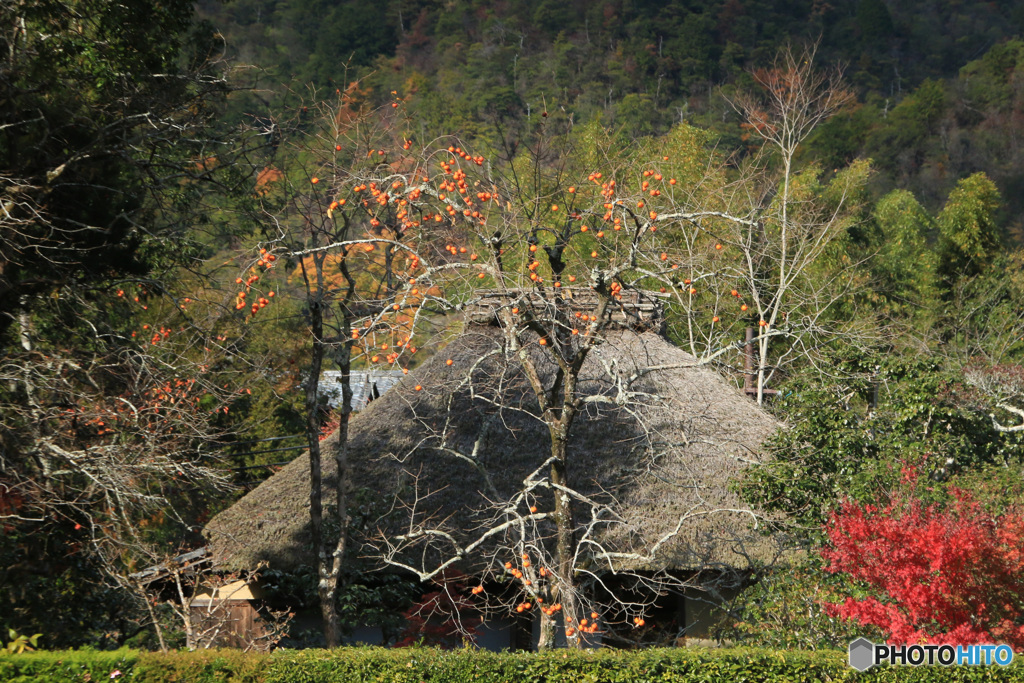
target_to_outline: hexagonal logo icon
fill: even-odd
[[[848,652],[849,658],[849,665],[853,668],[859,671],[864,671],[874,665],[873,656],[874,648],[874,644],[870,641],[862,637],[855,640],[850,643]]]

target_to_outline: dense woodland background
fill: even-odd
[[[785,515],[787,531],[812,546],[822,543],[822,525],[844,495],[866,502],[908,486],[922,501],[941,503],[965,488],[993,512],[1007,510],[1020,494],[1024,430],[1014,429],[1024,397],[1024,138],[1024,7],[1015,2],[826,2],[430,1],[237,0],[163,3],[139,12],[94,1],[3,3],[4,47],[0,78],[0,203],[0,345],[0,625],[43,636],[45,647],[154,645],[147,623],[166,607],[132,589],[131,572],[200,542],[202,523],[295,454],[300,440],[257,441],[303,433],[302,383],[308,368],[307,319],[292,262],[262,276],[278,295],[257,323],[234,305],[235,278],[246,276],[253,245],[275,234],[270,210],[291,200],[263,186],[308,187],[308,155],[300,151],[321,103],[343,93],[365,111],[401,103],[395,130],[418,145],[452,134],[481,154],[530,146],[543,126],[606,131],[614,150],[658,139],[681,125],[705,131],[703,147],[738,173],[756,143],[733,103],[786,45],[817,45],[817,65],[840,65],[854,97],[798,150],[798,164],[826,182],[865,159],[854,212],[829,259],[855,271],[853,294],[828,314],[862,330],[855,343],[840,338],[772,380],[781,395],[768,405],[790,428],[773,439],[774,464],[754,469],[742,489],[749,501]],[[729,637],[765,644],[810,647],[841,643],[849,631],[822,612],[808,618],[804,596],[849,588],[815,562],[765,581],[739,603]],[[352,566],[344,582],[342,617],[352,626],[370,609],[396,621],[413,588]],[[310,576],[272,577],[292,600],[314,600]],[[739,354],[719,368],[738,382]],[[185,402],[203,407],[201,419],[177,410]],[[104,466],[97,451],[127,454]],[[158,462],[133,459],[140,452],[162,454]]]

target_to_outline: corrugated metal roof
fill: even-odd
[[[371,401],[379,397],[401,380],[405,375],[399,370],[364,370],[351,372],[350,383],[353,395],[352,400],[352,410],[356,412],[362,410]],[[320,392],[327,396],[329,405],[333,408],[339,408],[342,400],[341,371],[324,371],[321,377]]]

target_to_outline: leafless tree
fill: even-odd
[[[288,632],[293,614],[285,611],[264,609],[257,616],[237,614],[237,604],[250,602],[239,597],[243,593],[248,595],[249,587],[255,584],[258,577],[258,569],[240,574],[227,574],[210,571],[189,571],[190,567],[173,566],[169,576],[173,582],[174,597],[166,601],[180,620],[185,632],[187,649],[208,649],[229,644],[245,651],[267,651],[279,642]],[[254,612],[256,607],[245,603],[246,612]]]
[[[156,615],[156,606],[165,604],[179,621],[185,636],[185,646],[190,650],[229,646],[249,650],[268,651],[287,634],[293,613],[257,606],[257,597],[253,592],[263,565],[247,571],[228,572],[214,565],[212,556],[205,547],[176,556],[160,558],[160,562],[123,578],[149,607],[162,648],[166,648],[163,631],[166,626]]]
[[[841,244],[859,203],[858,196],[870,170],[865,161],[837,170],[828,184],[821,181],[822,170],[813,166],[800,169],[795,162],[799,149],[818,126],[852,100],[852,94],[843,87],[841,70],[823,71],[816,68],[814,47],[804,50],[784,49],[771,67],[752,72],[759,91],[738,97],[733,105],[745,119],[744,126],[751,137],[764,143],[756,163],[758,181],[752,175],[749,220],[724,225],[722,241],[742,255],[735,267],[738,297],[750,297],[750,324],[757,324],[756,396],[763,403],[766,384],[785,363],[816,358],[820,344],[840,336],[852,341],[865,334],[835,316],[838,303],[851,301],[856,282],[853,263]]]
[[[77,2],[29,2],[1,2],[0,117],[0,367],[0,519],[32,534],[67,524],[80,538],[77,549],[99,558],[111,579],[125,576],[156,551],[146,525],[175,520],[179,532],[190,525],[184,502],[196,491],[225,492],[229,485],[212,446],[227,430],[218,420],[231,404],[246,362],[233,355],[224,333],[235,323],[202,259],[197,232],[206,228],[211,204],[226,210],[232,191],[249,192],[253,138],[215,132],[212,125],[220,97],[228,91],[228,67],[216,36],[197,33],[190,43],[191,4],[171,1],[155,14],[140,6],[88,5]]]
[[[240,362],[236,371],[223,371],[231,355],[219,335],[207,333],[201,302],[190,302],[188,327],[182,324],[182,311],[170,309],[164,301],[137,291],[153,315],[145,319],[160,320],[159,306],[177,325],[144,323],[130,336],[117,338],[118,332],[108,329],[80,340],[94,348],[36,350],[32,328],[22,328],[23,351],[5,356],[0,363],[0,383],[4,404],[2,423],[4,452],[0,457],[0,478],[5,494],[19,503],[0,517],[27,525],[58,524],[72,527],[91,557],[99,559],[108,577],[131,591],[135,584],[125,578],[138,567],[162,554],[160,544],[148,527],[169,526],[187,533],[197,494],[225,494],[233,488],[228,474],[221,468],[217,444],[228,432],[217,420],[234,402],[239,382],[251,368]],[[221,316],[219,300],[210,310],[214,320]]]
[[[965,378],[969,384],[975,388],[993,404],[996,411],[989,414],[996,431],[1009,433],[1024,431],[1024,369],[1020,365],[1008,364],[992,366],[975,363],[965,369]],[[1004,420],[1008,415],[1013,420],[1008,425]]]

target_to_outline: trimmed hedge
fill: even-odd
[[[71,681],[78,683],[93,681],[109,681],[111,673],[118,670],[124,673],[131,672],[137,667],[142,654],[137,651],[123,649],[114,651],[43,651],[12,655],[0,655],[0,681],[7,683],[52,683]]]
[[[1024,666],[1017,663],[1009,667],[882,667],[860,674],[847,666],[845,653],[835,651],[821,652],[777,651],[738,648],[710,650],[691,648],[626,651],[608,650],[586,651],[561,650],[544,653],[495,653],[471,650],[344,648],[333,650],[278,651],[270,655],[223,650],[160,654],[123,650],[108,652],[79,651],[30,653],[0,657],[0,681],[52,683],[109,681],[114,670],[122,673],[116,680],[146,683],[651,683],[708,683],[852,681],[876,682],[931,681],[943,682],[1024,681]]]

